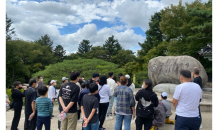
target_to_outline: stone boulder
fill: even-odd
[[[163,84],[159,84],[154,87],[153,90],[155,92],[157,92],[162,93],[160,92],[165,92],[169,94],[174,95],[175,89],[178,84],[174,84],[164,83]]]
[[[203,88],[205,86],[208,80],[208,77],[204,68],[199,61],[194,58],[190,56],[160,56],[154,58],[149,61],[148,70],[148,74],[149,78],[152,82],[154,86],[161,83],[165,83],[180,84],[180,70],[184,69],[192,72],[195,66],[196,67],[200,70],[200,75],[202,79]],[[193,76],[192,79],[193,81]]]

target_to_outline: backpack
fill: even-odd
[[[150,101],[146,101],[143,96],[139,101],[137,106],[136,111],[137,116],[144,118],[153,118],[154,110],[154,106],[152,102]]]
[[[157,127],[161,127],[164,126],[166,117],[166,112],[167,110],[163,103],[159,101],[159,102],[158,106],[154,108],[154,116],[153,125]]]

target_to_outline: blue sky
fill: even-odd
[[[78,47],[80,42],[84,39],[90,40],[90,43],[94,46],[100,46],[104,43],[107,38],[113,35],[119,42],[124,49],[129,49],[135,52],[140,49],[141,49],[137,42],[144,42],[145,38],[146,38],[145,31],[149,29],[148,23],[152,15],[157,12],[171,4],[178,4],[179,0],[117,0],[6,0],[6,10],[8,17],[12,19],[13,23],[12,27],[14,27],[18,38],[25,40],[33,41],[37,39],[46,34],[50,36],[54,43],[54,47],[58,45],[62,45],[67,52],[67,56],[68,54],[77,52]],[[186,2],[192,2],[195,0],[183,0],[183,4]]]

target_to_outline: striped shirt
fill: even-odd
[[[51,100],[47,97],[38,97],[36,100],[35,106],[37,111],[37,115],[42,117],[51,116],[52,114],[53,108]]]

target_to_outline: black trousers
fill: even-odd
[[[25,112],[25,119],[24,126],[24,130],[35,130],[36,129],[37,115],[37,110],[35,115],[31,120],[31,121],[28,120],[30,115],[31,115],[31,113]]]
[[[77,110],[78,117],[78,121],[80,118],[81,110]]]
[[[144,125],[144,130],[150,130],[152,126],[152,123],[153,119],[151,118],[146,118],[138,117],[138,115],[135,121],[136,125],[136,130],[142,130],[142,126]]]
[[[22,107],[23,103],[21,102],[14,102],[14,117],[12,123],[11,130],[17,130],[18,125],[20,120]]]
[[[103,128],[102,127],[104,123],[107,111],[109,105],[109,101],[108,103],[99,103],[99,119],[100,123],[99,124],[99,128]]]
[[[201,122],[201,121],[200,117],[183,117],[176,115],[175,130],[199,130]]]

